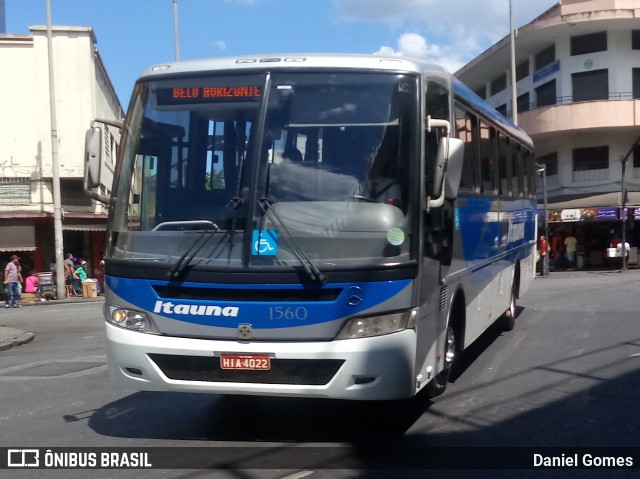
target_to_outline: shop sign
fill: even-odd
[[[603,208],[598,208],[597,220],[601,221],[614,221],[618,220],[618,207],[605,207]]]
[[[560,67],[560,60],[557,60],[541,68],[533,73],[533,83],[540,81],[545,78],[559,71]]]
[[[583,208],[575,209],[553,210],[548,210],[548,222],[562,222],[607,221],[617,221],[620,217],[620,212],[618,207],[603,207],[601,208]],[[629,209],[629,217],[640,220],[640,208],[632,209]]]

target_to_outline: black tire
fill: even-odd
[[[452,368],[458,351],[457,346],[457,340],[455,332],[452,326],[450,324],[447,328],[444,352],[444,362],[443,369],[426,385],[426,391],[429,398],[434,398],[442,394],[446,389],[451,373]]]
[[[509,306],[507,310],[503,314],[500,319],[500,326],[502,330],[506,331],[510,331],[514,329],[517,309],[517,298],[516,289],[514,284],[511,289],[511,296]]]

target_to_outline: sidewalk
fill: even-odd
[[[14,347],[29,343],[34,340],[35,336],[32,332],[19,330],[9,327],[0,325],[0,351],[4,351]],[[24,303],[23,307],[44,306],[58,304],[81,303],[104,301],[104,296],[99,296],[95,298],[89,298],[75,297],[59,301],[57,300],[39,301],[31,303]],[[15,310],[9,307],[8,311],[13,311]]]

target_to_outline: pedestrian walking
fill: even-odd
[[[16,255],[12,255],[8,264],[6,265],[4,275],[4,283],[7,288],[7,299],[6,308],[16,308],[20,307],[19,301],[20,295],[18,285],[20,284],[19,269],[19,257]]]
[[[541,235],[539,239],[538,246],[539,257],[538,268],[540,276],[544,276],[545,274],[547,256],[549,248],[545,236]]]

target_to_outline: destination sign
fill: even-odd
[[[231,101],[252,101],[259,100],[261,96],[261,86],[254,86],[247,85],[243,86],[213,86],[191,87],[178,87],[158,89],[156,93],[158,105],[209,103]]]

